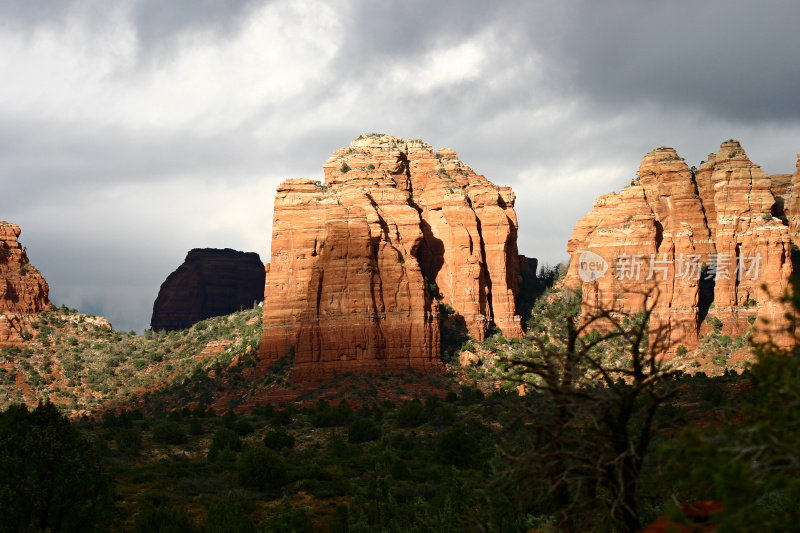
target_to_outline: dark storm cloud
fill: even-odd
[[[493,27],[497,33],[497,54],[523,64],[531,52],[544,55],[551,88],[616,110],[638,103],[650,103],[669,108],[690,108],[698,113],[738,120],[792,120],[800,118],[800,63],[795,56],[800,48],[800,32],[796,32],[796,22],[800,16],[800,3],[788,1],[761,3],[721,1],[713,2],[595,1],[522,3],[510,0],[505,2],[475,2],[470,4],[443,2],[363,3],[354,10],[352,27],[360,29],[348,33],[342,56],[351,65],[370,65],[424,54],[432,48]],[[494,106],[510,106],[521,101],[517,99],[493,99]],[[348,69],[341,72],[359,72],[366,78],[369,69]]]
[[[223,178],[235,180],[243,173],[255,171],[266,166],[270,154],[259,151],[251,144],[246,144],[246,136],[204,136],[186,132],[180,135],[157,132],[145,133],[125,130],[118,127],[99,127],[70,122],[31,120],[20,117],[11,118],[0,113],[0,175],[10,178],[4,186],[5,197],[0,204],[13,201],[16,207],[24,206],[31,202],[48,201],[69,196],[71,191],[78,194],[82,187],[114,187],[126,182],[135,182],[143,186],[172,177],[193,175],[199,185],[203,180]],[[231,161],[237,161],[236,170],[231,171]]]
[[[133,22],[141,42],[146,46],[155,46],[171,42],[183,32],[193,30],[209,30],[218,36],[233,33],[254,7],[268,3],[270,0],[127,0],[112,3],[107,0],[46,0],[42,1],[20,0],[3,0],[0,4],[0,23],[13,24],[22,27],[34,27],[40,24],[64,22],[69,14],[77,14],[90,21],[102,20],[110,8],[119,7],[129,7]]]
[[[800,118],[800,65],[796,55],[800,47],[800,32],[796,32],[796,22],[800,16],[800,3],[788,1],[762,3],[721,1],[711,2],[599,2],[561,2],[548,15],[535,9],[506,21],[521,30],[531,22],[530,40],[533,46],[545,52],[551,65],[566,65],[569,77],[562,81],[601,105],[620,109],[637,102],[654,103],[668,109],[690,108],[697,112],[738,121],[795,120]]]
[[[265,0],[140,0],[133,3],[133,18],[139,40],[144,46],[146,53],[154,51],[161,53],[173,51],[176,44],[176,38],[185,32],[194,30],[209,31],[216,37],[224,37],[235,33],[252,9],[270,2]]]
[[[368,65],[376,61],[405,57],[430,51],[432,47],[456,38],[463,38],[481,29],[493,20],[499,12],[494,3],[477,0],[461,2],[414,0],[403,2],[376,2],[368,0],[360,0],[349,4],[346,8],[347,40],[342,50],[343,57],[357,58]]]
[[[39,2],[27,0],[3,0],[0,4],[0,26],[9,25],[20,27],[33,27],[39,24],[63,20],[74,6],[75,2],[71,0],[66,0],[50,2]]]
[[[108,76],[74,90],[42,91],[42,101],[4,102],[0,85],[0,216],[21,223],[35,264],[45,272],[58,302],[109,316],[116,327],[141,329],[146,325],[159,284],[193,246],[230,246],[265,253],[273,188],[282,177],[322,178],[321,165],[331,153],[362,133],[378,131],[454,148],[465,162],[496,183],[515,187],[521,251],[551,263],[561,260],[574,223],[590,209],[595,196],[626,186],[646,152],[660,145],[672,145],[693,165],[729,137],[740,138],[752,159],[770,172],[792,171],[800,126],[800,60],[800,33],[795,30],[800,3],[608,1],[543,2],[495,1],[347,1],[302,8],[304,2],[184,0],[56,0],[49,2],[0,0],[0,32],[31,35],[42,25],[63,25],[99,39],[78,42],[75,55],[81,68],[108,68]],[[228,60],[252,53],[253,34],[292,28],[269,42],[284,51],[277,59],[262,51],[269,67],[252,79],[213,61],[217,50]],[[232,190],[248,197],[252,218],[209,197]],[[122,61],[93,61],[96,46],[113,48],[116,31],[136,42],[120,44]],[[217,208],[228,219],[205,224],[194,215],[204,208],[212,218]],[[163,93],[186,84],[188,105]],[[332,50],[333,58],[319,61],[301,51],[319,46],[320,57]],[[264,25],[264,17],[285,17],[277,25]],[[204,85],[223,88],[219,94],[202,91]],[[73,33],[53,31],[54,38],[67,38]],[[215,83],[228,74],[236,83]],[[80,111],[60,113],[74,103]],[[465,48],[465,55],[446,53]]]

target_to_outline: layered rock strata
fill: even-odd
[[[789,227],[790,237],[794,245],[794,249],[800,249],[800,154],[797,155],[796,171],[790,175],[780,175],[772,176],[773,184],[780,182],[783,186],[775,192],[776,198],[779,202],[782,208],[782,213],[779,209],[775,215],[783,218]]]
[[[451,307],[461,318],[468,333],[480,340],[494,324],[509,338],[523,335],[514,304],[521,273],[516,244],[517,226],[513,193],[509,187],[498,187],[460,161],[453,150],[434,151],[428,143],[384,135],[366,135],[354,140],[349,147],[336,151],[324,165],[325,185],[309,180],[288,180],[279,185],[275,201],[271,260],[266,282],[261,359],[266,366],[286,355],[295,354],[295,377],[351,370],[406,369],[432,370],[440,368],[439,305]]]
[[[728,140],[697,169],[690,169],[672,148],[658,148],[644,157],[638,173],[639,178],[619,193],[603,195],[595,202],[593,210],[576,224],[568,249],[572,259],[565,284],[582,288],[584,313],[589,314],[601,309],[633,314],[652,304],[651,332],[664,343],[661,347],[672,354],[680,345],[692,350],[710,327],[705,322],[707,315],[722,321],[722,332],[731,336],[745,334],[756,320],[770,324],[759,328],[763,335],[770,334],[780,345],[791,342],[783,307],[774,299],[784,291],[792,271],[790,233],[780,203],[776,203],[772,188],[787,194],[786,206],[793,205],[794,200],[784,177],[773,181],[761,168],[751,162],[738,142]]]
[[[37,313],[47,308],[50,304],[48,297],[49,288],[42,274],[30,264],[26,251],[18,240],[21,231],[19,226],[0,220],[0,347],[14,346],[23,342],[26,319],[27,315]]]
[[[170,274],[161,286],[153,307],[151,326],[154,331],[163,330],[167,331],[185,329],[202,320],[210,317],[224,315],[252,306],[263,299],[265,276],[265,269],[258,254],[238,251],[230,249],[194,249],[189,251],[184,261],[175,271]]]

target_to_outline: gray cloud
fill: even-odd
[[[145,328],[159,285],[193,247],[215,246],[257,251],[267,260],[274,186],[285,177],[322,177],[321,166],[330,153],[362,133],[374,131],[424,139],[438,147],[450,146],[475,170],[517,190],[521,251],[552,264],[565,257],[565,244],[577,219],[590,209],[595,196],[626,186],[646,152],[660,145],[673,145],[688,162],[696,164],[728,137],[740,138],[752,159],[772,173],[793,171],[800,135],[800,68],[794,57],[800,38],[794,28],[800,9],[795,3],[706,2],[702,3],[618,2],[375,2],[359,0],[309,6],[299,1],[141,0],[115,3],[114,16],[104,0],[70,0],[44,3],[13,0],[0,3],[0,36],[13,52],[0,52],[0,68],[29,85],[10,93],[5,83],[0,89],[0,217],[20,223],[33,263],[46,274],[57,302],[106,315],[121,329]]]
[[[698,113],[744,122],[756,120],[796,120],[800,114],[800,99],[792,97],[800,87],[800,66],[796,59],[796,51],[800,46],[800,37],[794,27],[800,12],[800,5],[791,1],[772,2],[768,5],[743,2],[617,2],[609,3],[587,2],[561,4],[563,11],[555,16],[557,23],[542,32],[531,32],[531,41],[535,47],[547,50],[550,59],[568,65],[571,81],[584,93],[597,102],[620,109],[638,101],[662,105],[666,110],[691,108]]]
[[[253,7],[266,3],[267,0],[173,0],[167,2],[156,0],[140,0],[133,3],[133,17],[140,42],[150,46],[154,44],[173,41],[175,37],[186,31],[199,29],[203,30],[210,29],[217,37],[234,33]]]

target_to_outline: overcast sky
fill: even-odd
[[[664,2],[376,1],[138,0],[0,0],[0,218],[19,224],[31,261],[47,276],[53,302],[108,317],[116,329],[147,328],[159,285],[194,247],[226,247],[257,252],[268,262],[274,189],[283,178],[320,178],[326,157],[362,133],[375,132],[423,139],[437,148],[449,147],[478,172],[516,190],[520,252],[552,264],[566,258],[565,246],[576,221],[589,210],[595,197],[628,185],[645,153],[660,145],[673,146],[691,164],[697,164],[727,138],[739,138],[752,160],[771,173],[793,172],[800,145],[800,2]]]

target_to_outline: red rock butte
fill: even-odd
[[[24,343],[23,334],[28,315],[40,312],[49,306],[48,294],[49,288],[44,278],[38,270],[30,264],[25,250],[18,240],[21,231],[19,226],[0,220],[0,347],[15,346]]]
[[[275,201],[270,263],[267,267],[260,362],[265,367],[288,355],[294,354],[293,380],[311,379],[346,371],[375,372],[411,368],[421,371],[440,371],[439,306],[445,303],[461,316],[470,335],[481,340],[494,324],[508,337],[521,337],[522,330],[515,306],[521,265],[517,250],[517,222],[512,189],[495,185],[459,160],[452,149],[435,150],[422,140],[372,134],[363,135],[333,154],[324,165],[325,184],[305,179],[288,179],[278,187]]]
[[[650,332],[660,331],[668,353],[674,353],[681,345],[692,350],[712,327],[705,320],[708,315],[722,321],[721,332],[731,336],[744,335],[755,323],[760,336],[770,335],[777,344],[786,346],[793,342],[783,305],[775,299],[784,293],[793,270],[791,245],[800,243],[800,211],[797,196],[800,192],[800,158],[795,174],[770,176],[750,160],[738,142],[729,139],[697,169],[688,167],[672,148],[661,147],[644,156],[636,180],[619,192],[598,197],[591,212],[578,221],[567,247],[572,261],[564,284],[582,288],[583,310],[587,314],[602,308],[631,314],[644,310],[648,298],[656,298]],[[604,274],[593,262],[607,267]]]
[[[185,329],[204,319],[229,314],[242,309],[252,307],[254,303],[262,300],[265,277],[264,267],[258,254],[226,249],[191,249],[182,264],[170,274],[161,286],[153,307],[151,326],[152,331]]]

